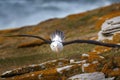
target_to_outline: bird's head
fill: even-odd
[[[50,46],[52,50],[52,51],[57,52],[59,52],[63,50],[63,44],[61,42],[55,41],[53,42],[52,42]]]

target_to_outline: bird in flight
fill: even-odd
[[[50,40],[45,39],[39,36],[25,34],[15,35],[10,35],[5,37],[31,37],[39,39],[44,41],[45,43],[50,44],[50,46],[51,50],[55,52],[59,52],[62,51],[64,46],[76,43],[85,43],[97,45],[103,46],[116,48],[120,48],[120,45],[115,44],[105,43],[97,41],[91,40],[80,40],[80,39],[68,41],[64,41],[64,37],[65,39],[64,34],[62,31],[58,30],[57,30],[50,35]]]

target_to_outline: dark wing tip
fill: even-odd
[[[64,47],[66,45],[67,45],[75,43],[85,43],[97,45],[109,47],[116,48],[120,48],[120,45],[116,44],[109,43],[105,43],[97,41],[91,40],[71,40],[73,41],[63,42]]]
[[[52,42],[49,40],[47,40],[39,36],[31,35],[23,34],[19,34],[21,35],[6,35],[3,37],[31,37],[43,40],[44,41],[49,44]]]

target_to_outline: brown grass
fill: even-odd
[[[104,20],[107,20],[117,16],[120,16],[120,11],[116,11],[109,13],[99,18],[99,19],[96,23],[95,29],[100,29],[102,24],[104,24],[102,23],[106,21]]]

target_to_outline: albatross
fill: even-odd
[[[64,46],[76,43],[85,43],[97,45],[103,46],[116,48],[120,48],[120,45],[115,44],[105,43],[99,41],[89,40],[80,40],[80,39],[68,41],[64,41],[64,37],[65,39],[64,34],[62,31],[58,30],[57,30],[50,35],[50,40],[44,39],[43,37],[32,35],[24,34],[14,35],[4,36],[7,37],[31,37],[39,39],[44,41],[45,43],[50,44],[50,46],[51,50],[55,52],[59,52],[62,51]]]

